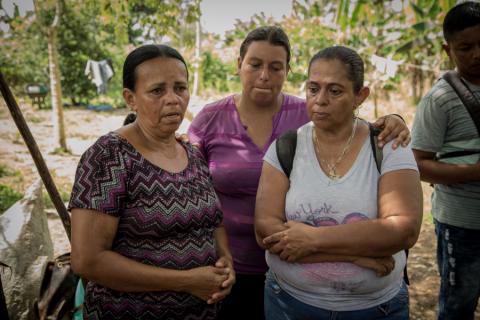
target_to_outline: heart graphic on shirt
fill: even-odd
[[[335,279],[347,278],[355,275],[361,272],[364,272],[365,269],[352,263],[342,262],[322,262],[324,263],[303,264],[301,269],[304,269],[303,276],[313,280],[331,281]],[[354,212],[346,215],[342,222],[340,223],[332,217],[315,217],[313,220],[313,224],[318,227],[325,227],[343,224],[348,224],[370,219],[366,215],[358,212]]]
[[[331,217],[317,217],[313,218],[313,222],[314,226],[332,226],[342,224],[348,224],[370,219],[366,216],[367,215],[357,212],[352,212],[354,213],[350,213],[342,220],[341,224],[335,219]]]

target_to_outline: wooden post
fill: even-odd
[[[0,278],[0,315],[1,319],[9,320],[9,316],[6,303],[6,299],[4,294],[3,287],[1,279],[1,275]],[[4,268],[4,266],[3,264],[0,268]],[[0,273],[2,273],[1,270]]]
[[[69,214],[62,200],[48,169],[41,153],[22,114],[20,109],[7,84],[2,73],[0,71],[0,89],[3,97],[8,107],[17,127],[19,130],[30,152],[40,176],[55,207],[61,219],[69,240],[71,240],[71,223]]]

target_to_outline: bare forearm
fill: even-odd
[[[275,233],[285,230],[287,228],[283,225],[285,221],[281,220],[277,217],[266,217],[261,219],[257,219],[255,223],[255,230],[256,238],[258,245],[264,249],[268,249],[268,247],[263,243],[263,239]]]
[[[101,285],[115,290],[127,292],[152,291],[184,291],[190,281],[189,271],[177,270],[156,267],[137,262],[121,255],[113,251],[105,250],[87,261],[81,262],[80,267],[73,263],[74,271],[84,278],[97,283]]]
[[[217,247],[217,254],[221,257],[223,256],[229,258],[230,260],[232,259],[228,244],[228,238],[224,227],[222,226],[221,226],[217,228],[216,229],[214,233]]]
[[[416,242],[418,236],[418,232],[412,223],[406,219],[400,218],[395,219],[378,219],[367,221],[358,222],[353,224],[347,224],[331,227],[325,227],[315,228],[315,236],[314,251],[322,253],[369,257],[381,257],[393,255],[397,252],[410,247]]]
[[[480,181],[480,163],[474,164],[449,164],[430,159],[417,159],[417,163],[419,167],[421,180],[432,183],[443,184],[465,183],[468,182]]]
[[[289,186],[289,181],[287,177],[277,169],[266,162],[264,162],[257,192],[255,211],[255,234],[258,245],[264,249],[268,249],[263,242],[263,239],[277,232],[285,230],[285,199]]]
[[[309,255],[299,259],[299,260],[295,262],[302,263],[310,263],[331,262],[352,262],[361,257],[355,256],[343,255],[337,254],[319,253],[315,253],[310,255]]]

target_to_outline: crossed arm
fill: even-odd
[[[230,291],[235,279],[235,274],[233,268],[232,259],[228,249],[227,237],[223,225],[215,230],[215,236],[219,258],[214,266],[199,267],[187,270],[178,270],[156,267],[138,262],[121,255],[111,250],[112,244],[116,234],[118,225],[118,218],[92,210],[82,209],[72,209],[72,269],[83,278],[96,282],[102,285],[116,290],[129,292],[148,291],[181,291],[190,293],[210,303],[214,303],[224,298]]]
[[[258,244],[272,253],[279,255],[281,259],[291,262],[306,262],[343,261],[352,262],[365,267],[373,269],[380,275],[387,274],[391,271],[391,255],[401,250],[412,247],[418,238],[422,219],[422,194],[417,172],[410,170],[400,170],[387,173],[382,176],[379,183],[378,218],[376,219],[335,226],[321,227],[314,227],[303,223],[285,220],[285,197],[289,187],[289,182],[285,175],[269,164],[264,161],[257,197],[255,216],[255,229]]]
[[[432,183],[445,184],[464,183],[469,182],[480,181],[480,162],[473,164],[453,164],[445,163],[435,160],[435,153],[413,149],[414,155],[419,168],[421,180]]]

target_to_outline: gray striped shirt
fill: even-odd
[[[441,78],[423,98],[417,108],[412,133],[412,148],[423,151],[439,153],[458,151],[465,149],[480,149],[480,138],[474,123],[467,110],[451,86]],[[480,226],[480,181],[475,182],[451,184],[451,185],[436,184],[432,196],[432,215],[440,222],[460,227],[479,230]],[[446,159],[441,161],[457,164],[473,164],[480,161],[480,153],[476,155]],[[478,99],[480,99],[480,87],[467,82],[470,88]]]

